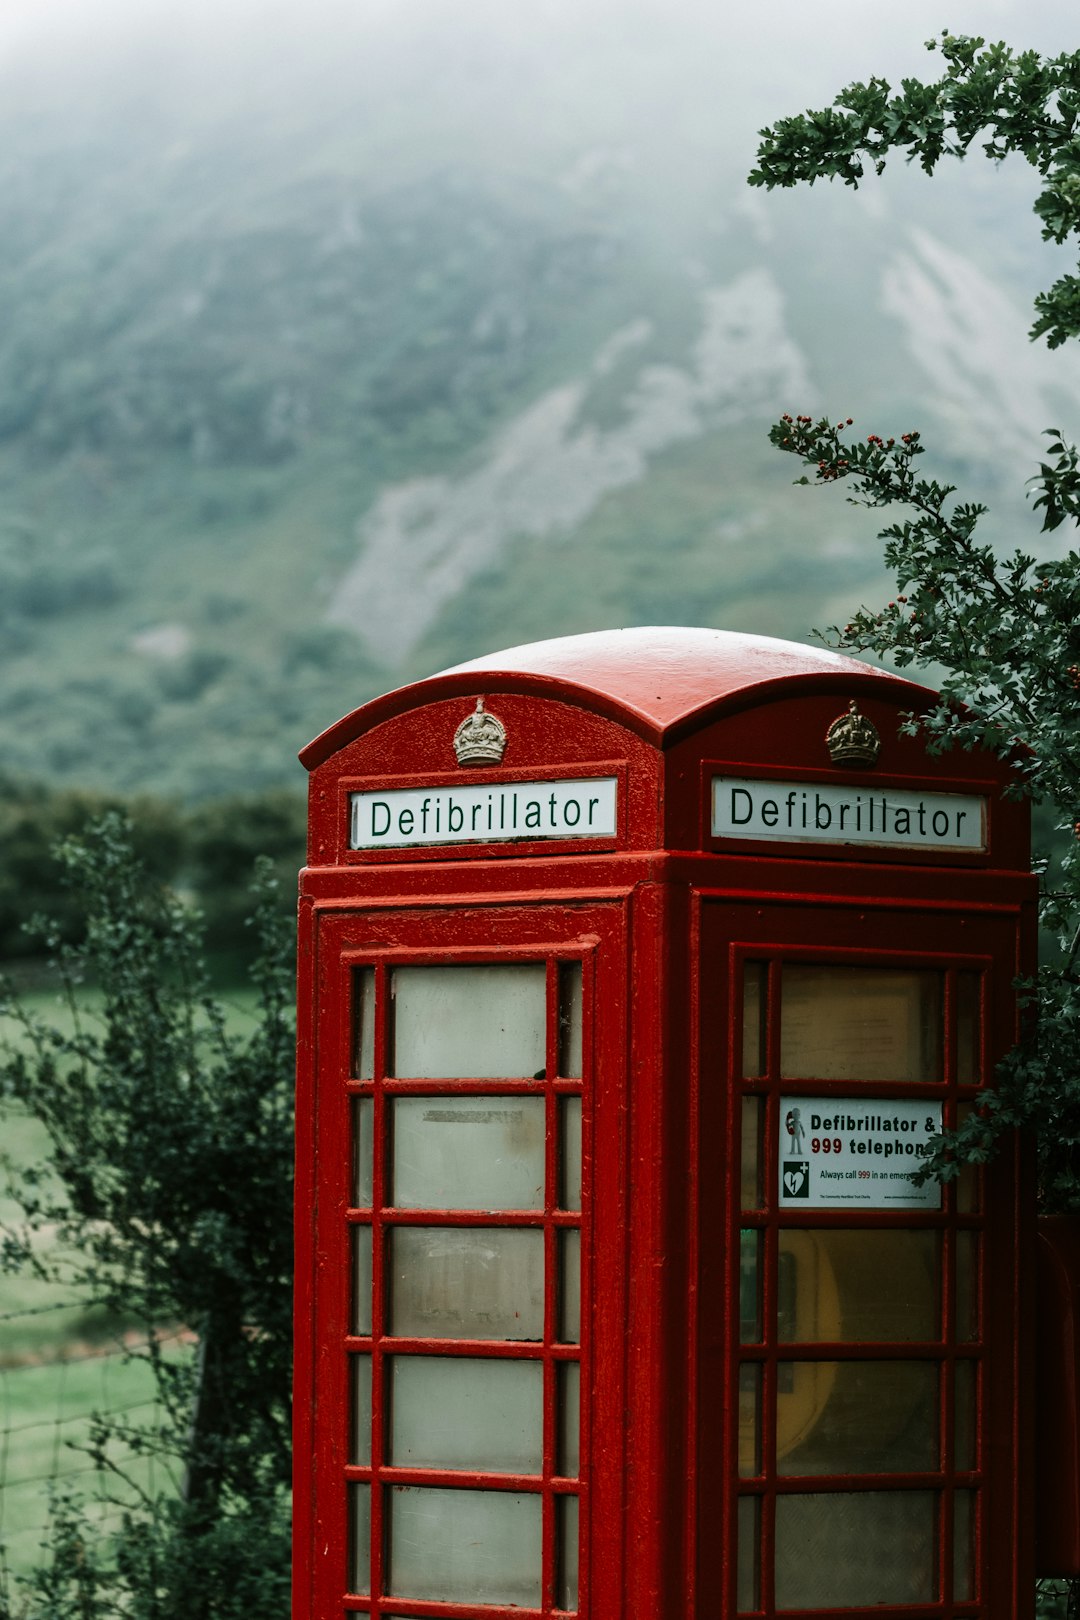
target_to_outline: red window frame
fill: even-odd
[[[976,1100],[985,1081],[986,1003],[990,958],[935,954],[764,944],[732,945],[729,1016],[734,1037],[729,1044],[732,1143],[741,1141],[742,1099],[761,1097],[762,1204],[758,1210],[742,1208],[739,1176],[731,1176],[729,1251],[738,1255],[742,1230],[761,1231],[761,1340],[741,1343],[739,1313],[733,1310],[730,1325],[731,1406],[737,1413],[740,1367],[752,1363],[761,1366],[760,1474],[739,1478],[737,1422],[734,1438],[732,1547],[737,1546],[739,1501],[756,1497],[759,1511],[758,1607],[738,1608],[733,1584],[732,1615],[821,1619],[821,1608],[775,1607],[775,1512],[779,1496],[837,1492],[932,1491],[935,1495],[936,1595],[927,1602],[844,1607],[837,1615],[898,1620],[915,1612],[928,1616],[978,1616],[982,1611],[979,1587],[984,1455],[979,1417],[985,1344],[983,1276],[986,1258],[984,1191],[979,1170],[969,1212],[958,1209],[958,1182],[944,1185],[940,1210],[797,1209],[777,1203],[780,1096],[814,1095],[884,1099],[907,1097],[942,1102],[944,1126],[954,1126],[958,1106]],[[941,1081],[880,1082],[780,1077],[780,989],[783,966],[796,964],[938,970],[944,975],[943,1074]],[[779,1362],[849,1360],[930,1361],[938,1365],[938,1468],[922,1472],[782,1475],[776,1460],[777,1370]],[[939,1338],[914,1341],[781,1342],[777,1334],[778,1236],[781,1229],[929,1230],[940,1234]],[[742,1076],[743,971],[750,962],[767,963],[764,1077]],[[979,974],[978,1058],[975,1083],[960,1086],[957,1077],[957,977],[962,971]],[[954,1468],[954,1367],[962,1359],[976,1368],[975,1468]],[[959,1341],[956,1330],[956,1243],[961,1230],[979,1234],[974,1286],[976,1334]],[[953,1500],[957,1491],[972,1491],[972,1597],[953,1599]]]
[[[470,947],[343,951],[339,959],[346,1024],[338,1048],[337,1090],[348,1116],[357,1097],[373,1099],[373,1203],[369,1210],[350,1207],[351,1137],[349,1120],[342,1120],[336,1202],[340,1215],[337,1315],[342,1325],[338,1366],[328,1367],[338,1394],[332,1404],[349,1429],[350,1356],[371,1355],[372,1389],[371,1459],[367,1467],[349,1462],[342,1435],[322,1440],[340,1453],[335,1471],[343,1497],[354,1484],[371,1489],[370,1593],[348,1591],[349,1533],[336,1537],[342,1614],[359,1613],[375,1618],[443,1616],[445,1620],[550,1620],[566,1614],[584,1620],[588,1613],[588,1458],[591,1321],[584,1304],[591,1292],[591,1181],[586,1169],[592,1158],[593,961],[591,953],[575,943],[509,949]],[[415,1079],[388,1074],[390,977],[395,967],[537,963],[546,963],[546,1079]],[[545,1185],[542,1211],[411,1210],[388,1204],[389,1105],[395,1096],[542,1096],[546,1105]],[[389,1420],[385,1357],[412,1354],[504,1358],[539,1362],[544,1368],[543,1466],[539,1475],[391,1465],[386,1459]],[[413,1599],[384,1590],[386,1555],[385,1494],[394,1487],[406,1485],[535,1493],[542,1502],[542,1601],[539,1607]],[[407,1225],[541,1230],[544,1234],[544,1334],[541,1342],[396,1336],[386,1330],[386,1235]],[[558,1208],[559,1098],[582,1098],[582,1195],[580,1212]],[[559,1233],[581,1231],[581,1322],[578,1345],[558,1339]],[[582,1057],[580,1078],[560,1075],[559,971],[570,964],[582,971]],[[579,1470],[575,1479],[557,1473],[559,1366],[580,1363]],[[353,1076],[353,999],[358,969],[370,967],[375,973],[375,1073],[369,1081]],[[364,1335],[350,1332],[351,1230],[365,1225],[372,1230],[372,1332]],[[568,1497],[579,1501],[578,1607],[559,1609],[557,1504]]]

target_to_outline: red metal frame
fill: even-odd
[[[536,1615],[552,1615],[556,1582],[555,1493],[578,1495],[580,1480],[560,1477],[556,1470],[556,1370],[559,1362],[579,1361],[586,1351],[560,1343],[556,1332],[557,1234],[564,1230],[582,1230],[586,1212],[571,1214],[558,1208],[556,1183],[557,1099],[561,1096],[586,1096],[586,1077],[573,1080],[558,1077],[557,970],[569,957],[547,957],[547,1080],[416,1080],[392,1078],[386,1073],[388,970],[396,962],[420,965],[432,960],[429,953],[404,952],[375,959],[377,1027],[375,1077],[370,1082],[345,1079],[347,1095],[374,1097],[374,1199],[367,1218],[350,1210],[346,1221],[371,1225],[373,1246],[373,1322],[370,1336],[345,1335],[344,1350],[373,1355],[372,1458],[370,1467],[346,1466],[345,1481],[372,1484],[370,1567],[374,1598],[346,1600],[345,1607],[378,1615],[387,1611],[379,1593],[383,1591],[382,1491],[395,1485],[469,1487],[541,1493],[543,1502],[543,1588],[546,1601]],[[468,1212],[425,1208],[421,1211],[396,1209],[386,1197],[388,1130],[384,1117],[389,1097],[416,1096],[540,1095],[546,1102],[545,1200],[543,1212]],[[386,1357],[414,1352],[448,1356],[502,1357],[542,1362],[544,1370],[544,1421],[543,1468],[540,1476],[393,1466],[383,1458],[388,1413],[382,1382]],[[395,1337],[384,1323],[386,1242],[394,1228],[404,1226],[507,1227],[542,1230],[545,1241],[544,1337],[542,1343]],[[532,956],[457,951],[440,953],[438,963],[535,960]],[[421,1605],[421,1612],[450,1615],[472,1613],[475,1605]],[[361,964],[350,955],[342,957],[347,972]]]
[[[636,632],[612,646],[590,636],[528,649],[391,694],[341,722],[304,752],[311,772],[310,865],[302,875],[297,1159],[296,1556],[294,1620],[342,1620],[350,1612],[387,1620],[554,1620],[554,1498],[579,1491],[583,1505],[578,1620],[735,1620],[737,1496],[807,1490],[807,1479],[738,1479],[738,1230],[759,1223],[775,1249],[778,1210],[745,1217],[738,1207],[740,1097],[781,1095],[775,1060],[767,1078],[745,1083],[735,1069],[736,987],[740,960],[884,961],[985,971],[983,1083],[1016,1034],[1014,979],[1032,969],[1034,928],[1024,806],[1000,798],[1008,767],[978,756],[949,756],[942,771],[899,726],[900,716],[931,701],[920,688],[823,653],[705,632]],[[805,1358],[969,1360],[980,1365],[978,1470],[952,1470],[949,1381],[941,1375],[942,1467],[925,1475],[873,1476],[875,1486],[980,1489],[985,1501],[978,1553],[979,1599],[854,1609],[846,1617],[1020,1620],[1031,1612],[1032,1545],[1028,1392],[1032,1202],[1029,1167],[1014,1146],[988,1171],[979,1213],[903,1211],[864,1215],[856,1224],[941,1229],[947,1298],[955,1231],[982,1233],[983,1339],[956,1347],[945,1317],[940,1342],[799,1347]],[[350,1074],[349,978],[355,964],[506,960],[584,963],[592,984],[586,1079],[415,1081],[384,1073],[361,1083]],[[354,1096],[370,1096],[379,1113],[393,1096],[510,1092],[548,1098],[547,1194],[542,1212],[405,1211],[386,1207],[379,1167],[371,1212],[348,1209],[349,1112]],[[369,1337],[347,1332],[348,1230],[369,1223],[376,1229],[435,1224],[542,1228],[547,1249],[544,1343],[387,1338],[377,1315]],[[371,1540],[373,1593],[346,1593],[345,1487],[372,1482],[491,1487],[544,1498],[543,1599],[539,1608],[422,1601],[378,1591],[383,1535],[376,1503]],[[378,1448],[385,1408],[379,1357],[418,1352],[541,1360],[546,1368],[543,1471],[527,1477],[388,1466]],[[708,830],[712,773],[827,781],[883,782],[991,796],[989,849],[952,858],[937,851],[716,842]],[[593,774],[619,776],[619,831],[616,839],[349,851],[347,793],[364,787],[545,779]],[[555,1367],[580,1353],[554,1341],[552,1245],[577,1218],[554,1208],[552,1108],[580,1085],[584,1099],[581,1473],[578,1483],[554,1475]],[[884,737],[879,775],[851,776],[830,766],[821,738],[852,695]],[[504,767],[455,774],[449,740],[480,695],[510,735]],[[371,1467],[349,1464],[346,1362],[349,1352],[373,1352],[375,1435]],[[954,1106],[979,1095],[948,1071],[940,1084],[907,1089]],[[785,1214],[784,1225],[851,1225],[847,1213]],[[783,1080],[783,1092],[850,1093],[850,1083]],[[832,1475],[811,1485],[835,1491],[865,1488],[868,1476]],[[750,1353],[768,1370],[781,1358],[774,1335]],[[548,1074],[556,1047],[549,993]],[[949,1557],[947,1529],[936,1550],[942,1573]],[[373,1294],[384,1297],[378,1244]],[[946,1041],[956,1020],[946,999]]]
[[[758,1608],[737,1609],[735,1559],[720,1567],[705,1543],[699,1569],[704,1612],[800,1617],[821,1616],[821,1609],[776,1609],[771,1597],[772,1505],[778,1495],[828,1491],[933,1490],[938,1496],[938,1600],[925,1604],[843,1608],[845,1617],[970,1616],[985,1614],[988,1593],[1010,1590],[1009,1606],[993,1612],[1020,1614],[1030,1607],[1031,1534],[1018,1534],[1023,1476],[1018,1468],[990,1470],[985,1463],[1008,1433],[1016,1444],[1029,1423],[1030,1390],[1024,1387],[1021,1338],[1029,1325],[992,1310],[993,1292],[984,1288],[988,1243],[1004,1253],[1025,1180],[1015,1147],[987,1172],[973,1213],[958,1212],[955,1181],[945,1187],[940,1212],[779,1208],[776,1199],[779,1096],[800,1094],[941,1100],[947,1126],[955,1123],[957,1106],[976,1103],[992,1072],[992,1056],[1015,1040],[1016,1014],[1010,986],[1017,971],[1017,916],[1000,913],[982,932],[983,952],[968,954],[962,919],[947,912],[925,921],[940,909],[926,899],[895,910],[895,902],[858,913],[836,905],[827,931],[815,911],[815,937],[827,932],[835,944],[807,944],[809,912],[784,906],[759,893],[759,907],[730,906],[728,895],[702,895],[701,974],[725,965],[721,995],[726,1016],[719,1032],[704,1002],[703,1064],[726,1077],[722,1103],[709,1104],[702,1088],[702,1135],[706,1140],[721,1109],[727,1141],[740,1141],[742,1097],[763,1099],[764,1202],[758,1211],[741,1207],[738,1152],[731,1153],[724,1185],[702,1199],[702,1228],[723,1222],[727,1255],[738,1256],[741,1229],[763,1232],[762,1338],[757,1345],[740,1343],[737,1266],[729,1259],[714,1294],[708,1283],[719,1262],[702,1264],[700,1344],[725,1344],[727,1365],[719,1388],[707,1372],[699,1385],[698,1433],[722,1432],[726,1467],[712,1473],[702,1461],[701,1523],[725,1515],[734,1547],[737,1499],[754,1495],[763,1502]],[[938,968],[945,975],[945,1065],[942,1082],[862,1082],[779,1077],[779,975],[782,963]],[[781,1476],[769,1461],[774,1442],[776,1363],[797,1360],[932,1360],[939,1365],[939,1468],[927,1473]],[[775,1317],[776,1245],[779,1228],[936,1230],[942,1234],[940,1337],[928,1341],[780,1343],[770,1325]],[[976,1490],[987,1508],[975,1551],[975,1596],[951,1600],[952,1531],[944,1498],[955,1489]],[[766,1075],[758,1079],[741,1077],[742,971],[746,961],[769,963]],[[953,1469],[953,1364],[964,1359],[982,1368],[989,1342],[995,1346],[992,1387],[977,1377],[976,1469]],[[956,1079],[955,975],[975,970],[982,979],[981,1071],[977,1085],[960,1085]],[[963,1229],[979,1234],[980,1338],[959,1343],[954,1330],[953,1235]],[[763,1366],[761,1472],[752,1479],[740,1478],[738,1468],[738,1367],[751,1361]],[[853,948],[849,939],[869,918],[896,944],[892,950]],[[1021,1260],[1031,1249],[1013,1244],[1012,1276],[994,1278],[1006,1296],[1021,1287]],[[918,950],[919,938],[933,937],[935,951]],[[1020,1230],[1031,1227],[1030,1208]]]
[[[595,976],[606,971],[605,1001],[618,1006],[623,957],[621,908],[605,906],[569,911],[545,906],[499,914],[498,923],[524,943],[502,949],[489,943],[494,919],[490,910],[455,912],[447,934],[446,914],[366,915],[364,926],[385,934],[381,949],[353,945],[358,918],[348,913],[324,916],[319,938],[322,990],[336,1017],[319,1043],[316,1125],[327,1170],[319,1177],[314,1335],[317,1361],[313,1485],[305,1479],[304,1498],[311,1489],[312,1536],[332,1553],[317,1561],[310,1600],[313,1614],[439,1615],[460,1620],[544,1617],[588,1611],[589,1563],[581,1560],[578,1610],[563,1611],[556,1606],[555,1502],[559,1497],[581,1497],[581,1544],[588,1546],[588,1509],[593,1475],[589,1452],[593,1317],[583,1312],[579,1347],[559,1342],[556,1332],[557,1234],[564,1230],[582,1230],[582,1297],[623,1283],[602,1265],[593,1278],[594,1181],[602,1186],[606,1178],[583,1175],[581,1214],[558,1209],[556,1182],[557,1103],[562,1096],[583,1098],[583,1166],[593,1162],[594,1116],[618,1111],[609,1089],[619,1084],[619,1069],[609,1077],[611,1043],[592,1027]],[[548,992],[546,1080],[416,1080],[387,1074],[387,976],[396,965],[545,960]],[[406,1484],[537,1493],[543,1498],[543,1604],[536,1609],[427,1601],[393,1595],[382,1588],[382,1490]],[[396,1209],[385,1201],[387,1136],[381,1115],[393,1096],[542,1095],[547,1101],[546,1191],[542,1212]],[[538,1360],[545,1367],[543,1469],[539,1476],[392,1466],[382,1456],[387,1418],[382,1376],[385,1356],[411,1354]],[[399,1337],[385,1331],[384,1232],[407,1226],[533,1228],[545,1232],[545,1322],[543,1342]],[[583,1059],[581,1079],[558,1075],[557,974],[565,963],[580,963],[583,971]],[[582,1363],[579,1478],[565,1478],[556,1472],[556,1368],[573,1360]],[[351,1099],[371,1096],[375,1111],[374,1199],[370,1211],[350,1208],[348,1186]],[[360,966],[372,966],[376,974],[376,1076],[368,1081],[352,1078],[352,1018],[348,986]],[[344,1567],[348,1544],[345,1487],[351,1483],[371,1484],[371,1594],[348,1593]],[[349,1427],[348,1355],[372,1354],[372,1455],[369,1467],[350,1465],[343,1450]],[[370,1335],[350,1333],[348,1232],[359,1225],[373,1228],[373,1321]],[[599,1333],[606,1371],[619,1389],[618,1345]]]

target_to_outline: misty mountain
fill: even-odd
[[[521,63],[521,97],[484,81],[484,44],[440,36],[363,59],[306,38],[301,83],[258,52],[242,86],[180,54],[167,62],[52,61],[35,76],[21,56],[0,110],[0,661],[0,744],[7,769],[56,779],[200,795],[300,780],[294,752],[308,737],[379,690],[499,645],[613,624],[686,621],[804,638],[883,589],[873,516],[847,508],[837,492],[792,491],[795,468],[767,446],[766,427],[784,409],[851,414],[859,431],[921,430],[938,445],[938,470],[992,505],[1002,543],[1035,533],[1018,491],[1045,426],[1076,420],[1080,364],[1028,346],[1029,298],[1045,277],[1023,171],[925,179],[901,169],[857,196],[828,190],[766,198],[745,188],[755,128],[741,104],[687,136],[688,112],[651,140],[644,109],[616,116],[580,94],[567,118],[527,132],[521,105],[539,105],[535,62]],[[489,140],[476,107],[455,124],[471,84],[488,108]]]

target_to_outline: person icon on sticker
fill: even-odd
[[[797,1155],[802,1156],[805,1151],[805,1133],[801,1123],[801,1117],[799,1108],[790,1108],[785,1117],[785,1126],[791,1141],[791,1149]]]

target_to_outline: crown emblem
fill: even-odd
[[[850,700],[847,712],[833,721],[826,732],[825,741],[834,765],[872,766],[876,763],[880,750],[880,737],[872,722],[859,712],[856,701]]]
[[[455,732],[453,742],[454,749],[459,766],[497,764],[503,759],[507,738],[506,729],[496,717],[485,710],[483,699],[479,698],[473,713],[460,723]]]

